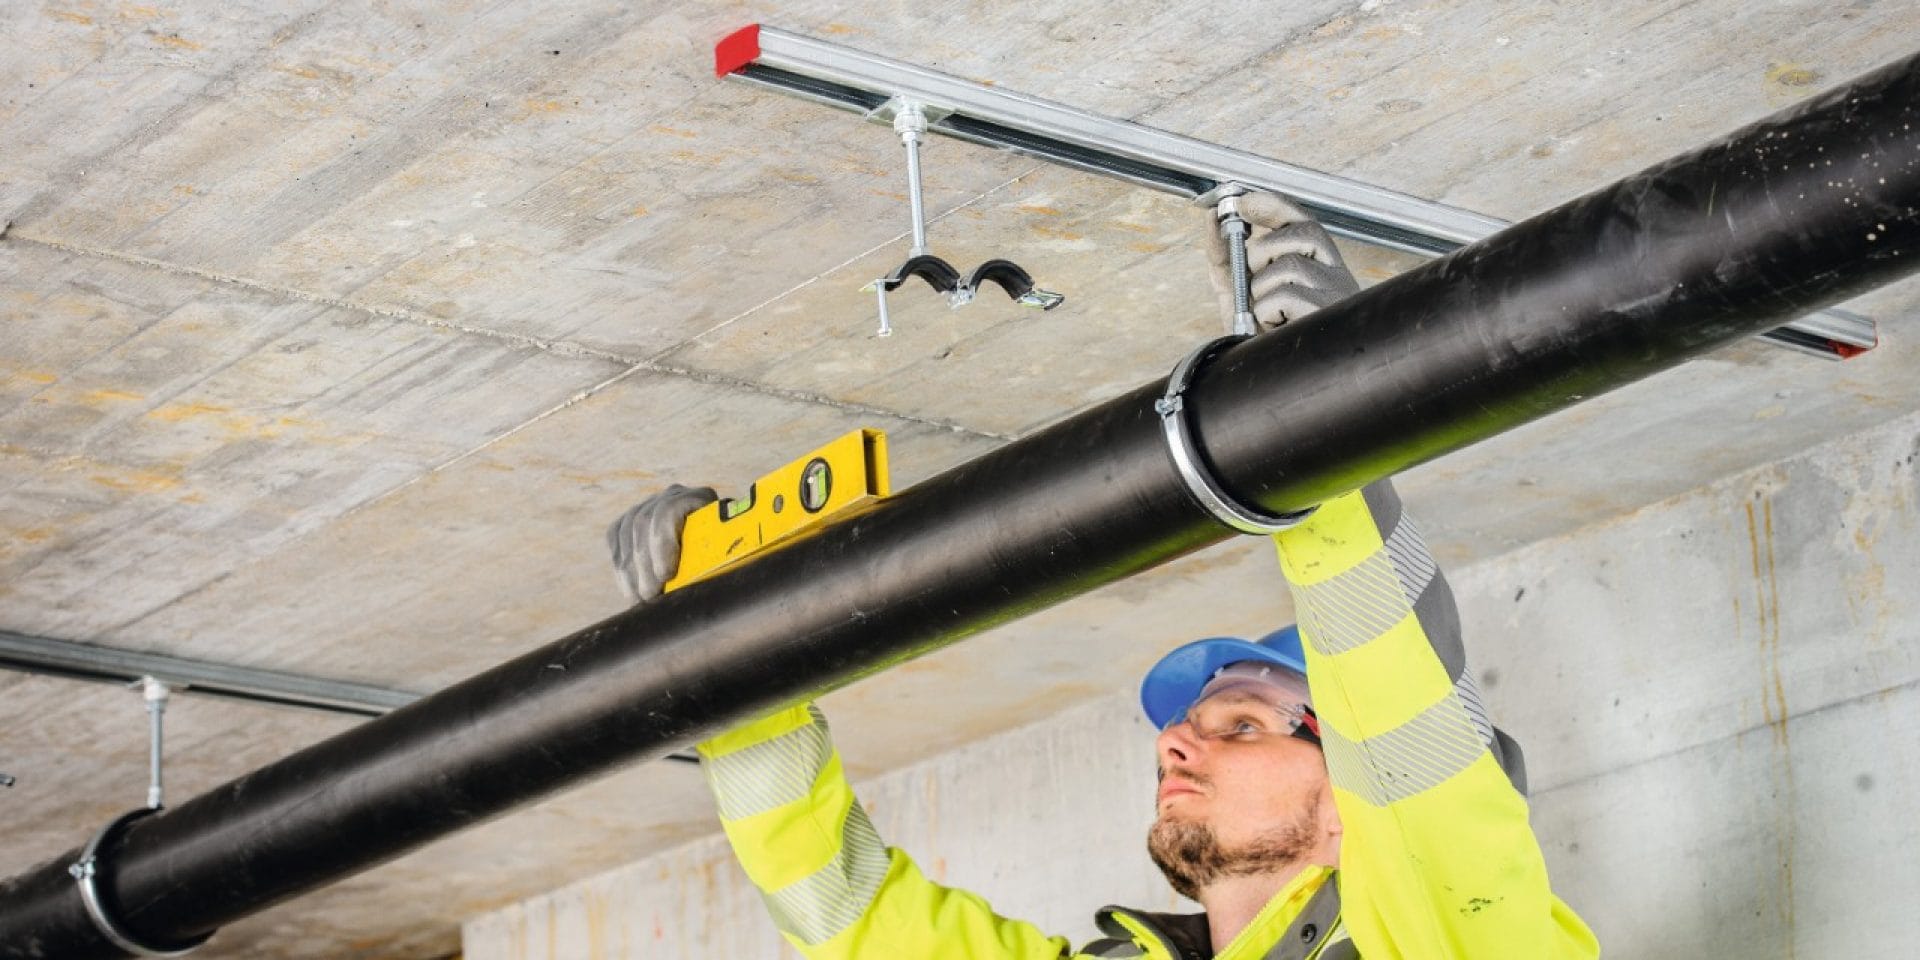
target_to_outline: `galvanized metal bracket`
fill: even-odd
[[[877,337],[888,337],[893,333],[887,295],[911,276],[920,276],[938,291],[949,294],[949,306],[956,309],[972,302],[981,281],[992,280],[1000,284],[1018,305],[1049,311],[1064,301],[1064,295],[1035,287],[1028,272],[1009,261],[998,257],[985,262],[965,278],[945,260],[931,254],[927,238],[927,227],[922,183],[921,142],[933,124],[947,119],[954,111],[908,96],[892,96],[864,111],[867,120],[890,126],[900,139],[906,154],[911,244],[907,261],[886,277],[877,278],[860,289],[875,294],[878,320]]]
[[[894,122],[897,103],[916,103],[925,115],[929,132],[1114,178],[1212,205],[1208,193],[1227,183],[1290,196],[1334,234],[1385,248],[1438,257],[1507,228],[1508,221],[1370,184],[1129,122],[756,23],[730,34],[715,46],[716,74],[855,113],[879,122]],[[1833,360],[1861,354],[1878,344],[1876,322],[1858,314],[1829,309],[1761,335],[1768,342]]]
[[[981,283],[990,280],[999,284],[1016,302],[1048,311],[1064,300],[1061,294],[1036,289],[1027,271],[1008,260],[997,258],[984,262],[964,278],[949,262],[930,253],[927,241],[919,145],[931,121],[946,117],[951,111],[928,107],[919,102],[895,97],[868,114],[868,119],[890,124],[901,139],[907,155],[912,244],[908,260],[887,277],[877,279],[863,289],[878,293],[881,337],[890,334],[885,295],[902,284],[908,276],[920,276],[938,291],[948,293],[950,305],[956,309],[971,302]]]
[[[175,687],[201,694],[272,705],[301,708],[366,717],[378,717],[420,699],[417,693],[208,661],[137,652],[60,639],[0,630],[0,670],[12,670],[80,680],[136,685],[148,676],[165,678]],[[697,757],[687,750],[668,755],[667,759],[697,764]],[[0,787],[13,786],[13,778],[0,775]]]
[[[213,934],[212,930],[190,943],[162,946],[143,942],[112,918],[98,887],[100,871],[99,853],[119,831],[134,820],[159,812],[159,807],[141,807],[129,811],[111,821],[90,839],[79,860],[69,866],[68,873],[76,880],[86,913],[97,931],[115,947],[132,955],[142,957],[181,957],[205,944]]]
[[[1176,470],[1195,502],[1222,524],[1241,533],[1263,535],[1278,533],[1297,525],[1311,515],[1318,506],[1291,513],[1273,514],[1240,503],[1217,482],[1206,468],[1187,422],[1184,394],[1198,370],[1222,350],[1246,339],[1247,335],[1236,334],[1207,341],[1184,357],[1169,376],[1165,393],[1153,406],[1161,421],[1169,453]]]
[[[131,651],[68,640],[0,630],[0,668],[74,679],[129,685],[140,684],[147,677],[164,678],[174,686],[201,694],[368,717],[379,716],[419,699],[417,694],[402,691],[208,661]]]

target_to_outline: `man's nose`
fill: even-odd
[[[1168,727],[1160,733],[1156,741],[1157,754],[1163,769],[1176,764],[1186,764],[1198,760],[1201,752],[1204,748],[1201,739],[1196,736],[1191,722],[1181,721]]]

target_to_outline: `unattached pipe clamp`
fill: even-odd
[[[1184,393],[1200,367],[1225,348],[1246,338],[1246,334],[1220,337],[1203,344],[1184,357],[1169,376],[1165,393],[1153,406],[1159,415],[1174,466],[1195,500],[1216,519],[1234,530],[1247,534],[1270,535],[1293,527],[1311,515],[1316,507],[1286,514],[1271,514],[1240,504],[1217,483],[1204,468],[1185,415]]]
[[[160,808],[140,807],[123,814],[107,824],[87,843],[80,860],[70,865],[67,872],[76,879],[86,912],[99,933],[117,948],[139,957],[181,957],[203,945],[212,935],[211,931],[188,944],[168,947],[161,947],[143,943],[113,920],[106,909],[98,888],[98,852],[125,825],[141,817],[158,812]]]

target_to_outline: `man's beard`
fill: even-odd
[[[1314,794],[1299,817],[1288,823],[1272,828],[1242,846],[1230,849],[1222,846],[1211,824],[1167,817],[1156,822],[1148,835],[1148,850],[1151,857],[1176,892],[1188,899],[1198,901],[1203,890],[1222,878],[1260,875],[1303,862],[1314,849],[1320,799]]]

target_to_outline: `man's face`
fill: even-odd
[[[1157,740],[1160,775],[1156,820],[1149,837],[1149,851],[1177,891],[1191,899],[1218,878],[1259,874],[1306,863],[1337,865],[1338,820],[1320,747],[1291,735],[1299,699],[1260,684],[1241,684],[1208,696],[1191,708],[1186,719],[1167,728]]]

